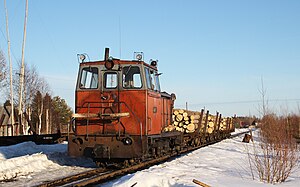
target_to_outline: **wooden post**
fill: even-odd
[[[209,116],[209,111],[207,110],[205,123],[204,126],[204,136],[206,139],[207,131],[206,133],[207,129],[208,118]]]
[[[216,116],[214,124],[214,134],[217,133],[216,128],[217,130],[217,125],[219,117],[219,112],[216,112]]]
[[[220,126],[222,119],[222,114],[220,114],[217,127],[217,131],[219,132],[220,130]]]
[[[4,0],[4,4],[6,16],[6,32],[7,36],[8,50],[8,55],[10,70],[10,98],[11,108],[11,112],[10,116],[12,128],[12,134],[13,136],[15,132],[14,125],[14,105],[13,90],[13,86],[12,81],[13,83],[12,76],[12,63],[10,51],[10,38],[9,34],[8,19],[8,14],[6,4],[6,0]]]
[[[226,124],[226,131],[227,133],[230,129],[230,124],[228,119],[227,117]]]
[[[201,130],[201,127],[204,114],[204,109],[201,110],[200,118],[198,124],[198,129],[196,130],[197,134],[199,134]]]
[[[24,25],[23,41],[22,48],[22,57],[21,62],[20,79],[19,97],[19,113],[20,125],[19,123],[21,130],[23,125],[21,120],[22,118],[23,111],[22,102],[23,95],[24,79],[25,68],[24,65],[24,58],[25,54],[24,53],[25,49],[26,37],[27,17],[28,17],[28,0],[26,0],[25,18]]]

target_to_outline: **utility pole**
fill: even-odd
[[[27,132],[24,132],[23,124],[22,120],[23,108],[22,104],[23,100],[23,96],[24,78],[24,72],[25,74],[24,65],[24,55],[26,39],[26,29],[27,25],[28,9],[28,0],[26,0],[26,4],[25,15],[23,39],[22,50],[21,71],[20,69],[20,80],[19,97],[19,116],[20,128],[22,128],[23,134]]]
[[[8,50],[8,55],[10,70],[10,98],[11,108],[11,112],[10,116],[12,128],[12,135],[13,137],[15,133],[14,122],[14,100],[13,95],[12,72],[12,64],[10,52],[10,40],[8,24],[8,14],[6,4],[6,0],[4,0],[4,4],[6,17],[6,32],[7,36]]]

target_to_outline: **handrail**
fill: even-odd
[[[88,139],[88,131],[89,119],[89,115],[90,105],[88,102],[88,114],[87,112],[88,115],[86,129],[86,139]]]
[[[128,103],[122,102],[124,101],[120,101],[116,103],[120,106],[120,104],[124,104],[125,106],[129,111],[129,112],[133,114],[133,116],[138,123],[139,123],[140,127],[140,138],[142,150],[144,153],[144,148],[142,138],[142,134],[143,130],[142,121],[140,119],[134,112],[127,104]],[[90,104],[112,104],[117,102],[108,102],[110,101],[106,102],[105,101],[103,102],[84,102],[80,108],[87,108],[83,106],[85,105],[88,104],[88,112],[90,108]],[[97,108],[108,108],[108,107],[106,107],[100,106]],[[122,126],[124,129],[124,135],[125,133],[125,128],[122,124]],[[111,111],[113,112],[112,108]],[[109,109],[110,108],[111,108],[110,106]],[[120,124],[120,121],[119,122]],[[120,132],[119,133],[120,135]]]

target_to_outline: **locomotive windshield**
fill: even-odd
[[[129,88],[138,89],[142,87],[142,81],[141,77],[140,68],[137,66],[131,66],[131,65],[123,68],[123,88]]]
[[[82,69],[80,83],[80,88],[83,89],[97,89],[98,87],[98,68],[96,67],[86,67]]]
[[[117,73],[115,72],[106,72],[104,75],[104,87],[108,89],[112,89],[117,88],[118,84],[117,86],[118,83],[117,78]]]

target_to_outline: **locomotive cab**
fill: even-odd
[[[68,149],[71,156],[86,156],[105,162],[109,160],[118,159],[141,158],[149,154],[149,141],[151,141],[151,137],[158,137],[163,135],[162,130],[172,123],[172,112],[175,98],[174,94],[169,94],[161,91],[159,80],[159,73],[157,67],[157,61],[153,61],[149,64],[143,61],[142,53],[137,54],[137,59],[133,60],[122,60],[109,57],[109,49],[106,48],[103,61],[85,62],[85,57],[81,56],[75,94],[75,114],[73,114],[72,123],[74,134],[69,139]]]

